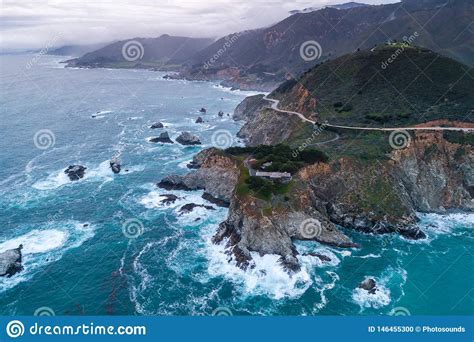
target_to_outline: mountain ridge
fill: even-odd
[[[95,67],[144,68],[160,70],[161,69],[175,69],[191,55],[213,42],[213,39],[207,38],[194,38],[165,35],[155,38],[134,38],[115,42],[105,46],[98,50],[87,53],[80,57],[66,61],[68,67]]]

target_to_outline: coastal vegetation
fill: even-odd
[[[241,165],[239,181],[237,187],[237,194],[242,195],[252,194],[256,197],[267,201],[271,199],[272,195],[285,195],[291,188],[294,181],[283,182],[276,180],[270,180],[260,177],[250,175],[249,167],[257,170],[263,168],[268,172],[286,172],[293,174],[303,167],[309,165],[320,162],[324,163],[328,162],[329,158],[324,152],[314,149],[304,150],[297,154],[288,145],[282,144],[272,145],[274,146],[262,145],[254,147],[232,147],[225,150],[226,154],[239,158],[241,161],[247,158],[252,162],[251,165]]]

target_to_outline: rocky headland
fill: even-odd
[[[245,99],[235,110],[233,118],[245,122],[237,135],[246,141],[247,147],[222,150],[213,148],[200,152],[188,166],[194,170],[183,176],[168,176],[157,185],[168,190],[203,190],[212,197],[229,203],[228,219],[221,223],[213,238],[214,243],[225,243],[230,259],[242,268],[252,267],[252,253],[280,255],[281,265],[291,273],[299,270],[298,253],[293,243],[296,240],[310,240],[341,248],[353,248],[358,247],[346,233],[351,230],[369,234],[397,234],[406,239],[423,239],[427,236],[417,226],[417,212],[474,211],[474,155],[472,133],[459,131],[413,130],[404,133],[404,146],[394,146],[393,133],[399,131],[362,131],[310,124],[298,116],[275,110],[262,94]],[[326,118],[320,110],[310,110],[317,102],[295,81],[281,86],[269,96],[281,100],[284,108],[302,113],[312,120],[322,122]],[[437,127],[445,114],[449,119],[443,121],[443,126],[464,127],[471,123],[459,121],[452,109],[463,107],[446,99],[442,107],[428,113],[422,124],[413,117],[397,118],[391,116],[384,119],[389,123],[407,126],[421,124],[425,127]],[[364,114],[364,103],[372,99],[371,107],[382,104],[384,96],[375,97],[377,87],[372,93],[361,93],[357,105],[348,112],[335,107],[334,117],[355,126],[362,126],[374,117]],[[274,171],[285,171],[292,176],[276,172],[272,177],[286,177],[285,181],[268,179],[269,175],[256,176],[256,171],[269,166]],[[422,107],[432,101],[430,91],[418,96],[418,105]],[[462,93],[474,88],[468,80],[455,91]],[[310,70],[305,77],[319,77],[319,72],[331,67]],[[451,61],[441,60],[447,65],[452,65],[451,74],[460,68]],[[385,54],[385,50],[373,52],[376,60]],[[352,89],[338,88],[333,92],[346,91],[353,95]],[[470,106],[469,97],[464,97],[466,109]],[[362,58],[366,55],[356,54],[354,58]],[[419,56],[430,55],[420,50]],[[448,87],[437,84],[441,91]],[[310,80],[299,80],[310,84]]]

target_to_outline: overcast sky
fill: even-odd
[[[326,0],[210,0],[0,0],[0,46],[2,50],[41,48],[52,45],[57,46],[69,44],[86,44],[138,37],[154,37],[165,34],[199,37],[219,37],[233,32],[267,26],[282,20],[289,15],[289,11],[309,7],[316,7],[348,1]],[[375,4],[397,2],[397,0],[369,0],[360,2]]]

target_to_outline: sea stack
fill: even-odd
[[[192,134],[189,132],[182,132],[180,136],[176,139],[177,142],[183,145],[200,145],[201,143],[200,138]]]
[[[375,294],[377,290],[376,283],[374,279],[370,278],[367,278],[359,284],[358,288],[364,289],[364,290],[368,291],[369,294]]]
[[[117,174],[120,173],[121,169],[120,161],[119,161],[117,157],[113,157],[110,162],[110,166],[113,172],[113,173]]]
[[[84,177],[85,173],[85,171],[87,168],[81,165],[71,165],[63,172],[66,173],[71,181],[75,181],[79,180]]]
[[[0,254],[0,276],[10,277],[21,271],[23,269],[22,264],[22,255],[21,251],[24,246],[20,244],[18,248],[8,250]]]
[[[160,134],[159,137],[155,137],[150,139],[149,141],[155,143],[168,143],[172,144],[174,143],[170,138],[168,132],[164,132]]]
[[[155,129],[164,128],[164,125],[160,122],[155,122],[157,123],[153,123],[150,127],[151,129]]]

